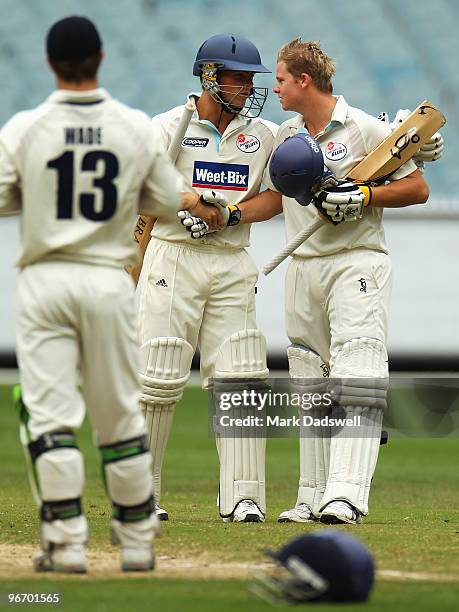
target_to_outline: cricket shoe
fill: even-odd
[[[35,556],[33,560],[34,568],[36,572],[54,572],[77,573],[86,573],[87,569],[84,545],[80,544],[51,544],[48,551],[44,551]]]
[[[123,546],[121,550],[121,567],[122,571],[149,571],[154,569],[155,565],[155,559],[153,550],[151,546],[143,548],[137,547],[131,547]]]
[[[265,521],[265,517],[256,504],[251,500],[247,499],[239,502],[236,506],[231,516],[223,518],[223,522],[255,522],[257,523]]]
[[[157,516],[160,521],[167,521],[169,520],[169,516],[167,511],[166,510],[161,508],[157,505],[155,505],[155,511]]]
[[[318,519],[314,515],[310,506],[306,503],[298,503],[294,508],[283,512],[279,515],[278,522],[281,523],[285,523],[289,522],[300,523],[316,522]]]
[[[340,500],[329,502],[321,512],[320,522],[328,524],[358,524],[362,522],[361,513],[349,503],[345,501]]]

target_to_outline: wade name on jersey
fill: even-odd
[[[202,188],[211,188],[224,190],[247,191],[249,180],[249,166],[245,164],[229,164],[195,160],[193,170],[193,177],[192,186]]]
[[[95,144],[99,145],[103,144],[102,139],[102,127],[64,127],[64,136],[65,144],[70,145],[82,144],[85,145],[91,145]]]

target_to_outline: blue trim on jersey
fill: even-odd
[[[212,130],[218,154],[220,152],[220,148],[221,140],[222,137],[220,133],[214,124],[208,120],[200,120],[200,123],[204,124],[210,127]]]

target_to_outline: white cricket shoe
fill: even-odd
[[[340,500],[329,502],[321,512],[320,522],[328,524],[358,524],[362,522],[361,514],[349,503],[345,501]]]
[[[167,521],[169,520],[169,516],[167,511],[166,510],[161,508],[156,504],[155,507],[155,511],[157,516],[160,521]]]
[[[316,522],[318,520],[314,515],[310,506],[306,503],[299,503],[292,509],[283,512],[279,515],[278,522],[281,523],[291,522],[300,523]]]
[[[121,567],[122,571],[149,571],[154,569],[155,565],[155,560],[153,550],[151,547],[139,548],[141,547],[129,547],[123,546],[121,550]]]
[[[44,551],[35,556],[33,560],[34,569],[38,572],[54,572],[77,573],[86,573],[87,569],[84,545],[80,544],[51,544],[48,551]]]
[[[223,518],[223,522],[264,522],[265,518],[263,514],[255,503],[251,500],[247,499],[239,502],[236,506],[231,516]]]

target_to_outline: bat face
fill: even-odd
[[[360,162],[352,170],[349,178],[355,182],[366,182],[375,181],[391,174],[412,157],[431,137],[437,131],[447,122],[444,116],[430,101],[425,100],[383,141]]]

